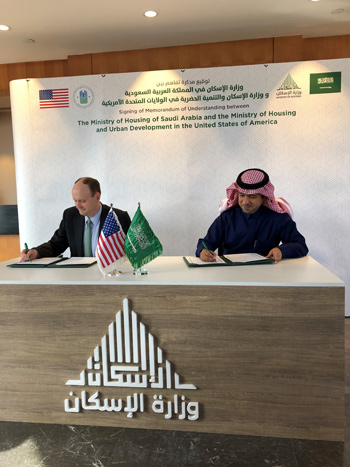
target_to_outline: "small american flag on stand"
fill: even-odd
[[[96,256],[99,268],[102,274],[105,275],[113,271],[126,260],[124,248],[125,235],[116,214],[111,207],[111,208],[107,216],[101,231],[96,251]]]
[[[69,107],[69,92],[68,87],[64,89],[53,89],[39,90],[39,95],[40,109],[53,108],[65,108]]]

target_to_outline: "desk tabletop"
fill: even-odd
[[[119,268],[122,274],[110,277],[102,275],[97,264],[87,268],[72,269],[44,268],[8,268],[7,265],[19,261],[19,258],[0,263],[0,285],[11,284],[45,285],[155,285],[230,286],[255,286],[332,287],[344,287],[344,282],[316,261],[309,256],[297,259],[287,259],[275,264],[267,264],[224,267],[219,266],[190,268],[186,265],[182,257],[174,257],[160,256],[145,266],[148,271],[148,275],[140,276],[135,276],[131,265],[128,260]]]

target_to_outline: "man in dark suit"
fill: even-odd
[[[95,179],[88,177],[84,177],[77,180],[72,189],[72,196],[76,206],[69,208],[64,211],[62,220],[59,227],[49,241],[27,251],[22,249],[21,254],[21,261],[27,261],[44,257],[54,257],[60,255],[69,247],[73,257],[94,256],[97,245],[99,235],[110,208],[100,202],[101,191],[99,182]],[[126,234],[131,222],[128,212],[113,208],[117,215],[118,219],[125,234]],[[88,234],[89,242],[85,241]],[[90,253],[87,253],[89,249],[91,245]]]

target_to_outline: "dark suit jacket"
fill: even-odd
[[[78,210],[74,207],[70,207],[64,211],[62,220],[59,227],[49,241],[34,248],[38,251],[40,257],[54,257],[60,255],[69,247],[71,252],[72,257],[84,257],[84,249],[83,244],[85,221],[85,216],[80,215]],[[131,222],[128,212],[113,208],[116,213],[125,234],[126,234]],[[101,232],[104,222],[110,209],[109,206],[102,204],[102,209],[100,221],[99,232]]]

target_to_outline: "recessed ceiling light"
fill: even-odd
[[[316,2],[321,0],[311,0],[309,1]]]
[[[9,29],[11,28],[5,25],[0,25],[0,30],[5,31],[11,30]]]
[[[147,11],[143,14],[147,17],[153,17],[157,16],[158,13],[155,11],[150,10],[148,11]]]
[[[337,14],[345,12],[344,11],[344,9],[339,8],[341,9],[336,9],[332,11],[332,14]]]

